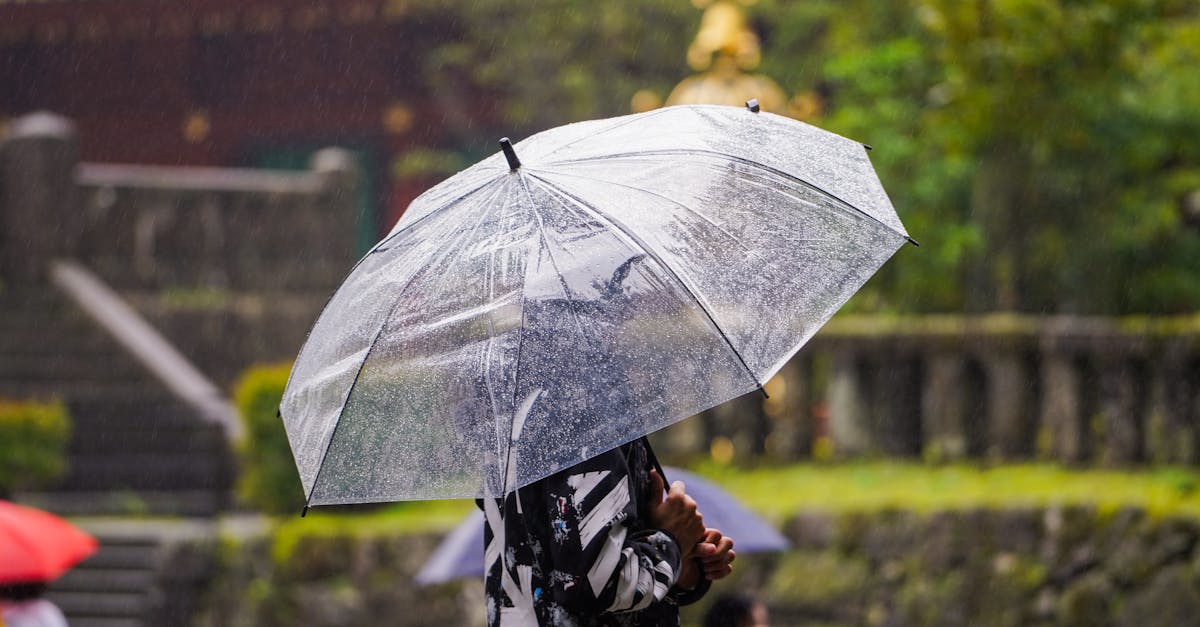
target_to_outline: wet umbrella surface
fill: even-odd
[[[296,362],[280,408],[310,505],[478,496],[509,491],[761,386],[908,238],[860,144],[785,117],[727,106],[683,106],[559,127],[521,141],[508,159],[498,153],[426,192],[413,202],[397,225],[356,266],[322,312]]]

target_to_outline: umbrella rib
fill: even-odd
[[[565,165],[575,163],[621,159],[631,157],[697,155],[712,156],[756,167],[786,179],[794,181],[817,192],[874,221],[909,241],[914,241],[906,233],[900,232],[894,227],[836,195],[817,185],[784,171],[751,159],[736,156],[712,150],[694,149],[678,149],[676,150],[650,150],[634,152],[620,153],[546,163],[543,165]]]
[[[530,211],[537,222],[539,237],[546,245],[547,255],[555,273],[559,278],[559,287],[565,299],[571,304],[575,302],[563,277],[553,253],[550,248],[542,216],[537,210],[528,186],[525,176],[521,176],[520,180],[527,202]],[[525,303],[524,290],[522,290],[521,310],[522,314],[522,323],[518,340],[518,346],[516,358],[514,364],[514,381],[512,407],[517,408],[518,378],[521,372],[520,363],[524,340],[525,320]],[[516,440],[511,435],[511,429],[505,456],[506,460],[506,466],[503,474],[502,495],[507,493],[508,485],[509,467],[512,463],[512,450]],[[583,326],[574,307],[570,309],[576,331],[584,342],[589,342],[583,331]]]
[[[388,321],[403,302],[400,297],[424,271],[430,268],[432,264],[427,264],[422,268],[417,270],[409,278],[394,294],[395,301],[383,318],[379,328],[368,345],[366,351],[353,380],[348,388],[334,427],[321,458],[313,483],[306,498],[304,513],[308,510],[322,471],[325,467],[325,461],[335,439],[339,428],[343,422],[342,417],[351,396],[359,380],[371,353],[387,325]],[[444,247],[440,259],[444,260],[450,257],[450,253],[457,250],[461,254],[466,252],[454,245],[459,241],[476,232],[487,216],[487,212],[480,212],[479,219],[469,231],[461,231],[455,241]],[[446,273],[442,274],[442,281],[446,280]],[[461,200],[471,194],[466,194],[457,200]],[[473,193],[484,186],[470,192]]]
[[[604,222],[609,224],[634,243],[668,273],[685,293],[694,301],[749,375],[759,390],[765,395],[766,393],[761,382],[717,321],[713,314],[700,297],[675,270],[645,242],[622,223],[566,191],[558,188],[551,183],[529,172],[525,172],[529,177],[539,182],[551,193],[567,197],[575,204]]]

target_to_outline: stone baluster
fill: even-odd
[[[1012,348],[994,350],[981,358],[986,378],[987,456],[994,459],[1014,459],[1028,456],[1032,449],[1032,427],[1031,414],[1032,396],[1030,372],[1020,354]]]
[[[354,153],[345,149],[329,147],[317,151],[311,156],[309,166],[313,172],[323,177],[328,205],[320,215],[327,219],[324,240],[326,256],[335,262],[330,270],[335,276],[345,272],[353,263],[356,256],[356,235],[355,224],[367,218],[361,212],[358,196],[363,179],[361,167]]]
[[[877,431],[880,451],[888,455],[908,457],[919,455],[922,449],[921,388],[923,364],[921,358],[915,353],[901,351],[891,346],[885,346],[883,352],[869,361],[872,367],[874,387],[871,396],[872,408],[871,417]]]
[[[922,385],[921,425],[923,436],[923,456],[930,461],[952,461],[964,458],[968,454],[965,419],[968,411],[966,400],[965,361],[961,353],[936,353],[927,360]]]
[[[1040,457],[1071,464],[1081,463],[1085,457],[1085,447],[1086,423],[1080,394],[1082,387],[1082,375],[1078,365],[1070,354],[1045,348],[1041,363],[1041,396],[1040,419],[1045,438],[1039,438],[1038,452]]]
[[[73,124],[64,118],[48,113],[35,113],[17,119],[12,123],[0,150],[0,276],[17,283],[39,283],[47,279],[48,261],[61,256],[71,256],[80,230],[75,175],[79,152],[77,135]]]
[[[1099,462],[1106,466],[1121,466],[1144,460],[1144,410],[1146,406],[1146,394],[1140,377],[1143,373],[1127,354],[1109,352],[1100,357],[1098,389],[1094,391],[1098,394],[1100,434],[1097,450]]]
[[[1150,406],[1146,420],[1146,461],[1157,464],[1193,464],[1200,460],[1197,448],[1198,430],[1196,408],[1196,374],[1190,366],[1196,347],[1187,342],[1171,341],[1165,343],[1150,369]]]
[[[868,396],[871,386],[857,351],[847,346],[841,346],[833,355],[831,366],[828,394],[830,436],[837,455],[855,455],[873,452],[875,448],[874,432],[870,415],[871,404]]]
[[[780,460],[793,460],[808,456],[811,452],[813,432],[812,418],[810,414],[811,398],[811,384],[810,379],[811,361],[807,354],[802,353],[794,358],[774,377],[765,385],[770,397],[762,400],[762,411],[768,423],[768,432],[765,443],[765,451],[771,457]]]

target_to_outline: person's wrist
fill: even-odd
[[[703,576],[699,566],[694,559],[685,559],[681,564],[681,572],[674,585],[681,590],[690,591],[694,589],[699,583]]]

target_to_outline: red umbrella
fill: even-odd
[[[98,544],[95,538],[54,514],[40,510],[0,500],[0,584],[48,581],[54,580],[78,562],[94,553]]]

